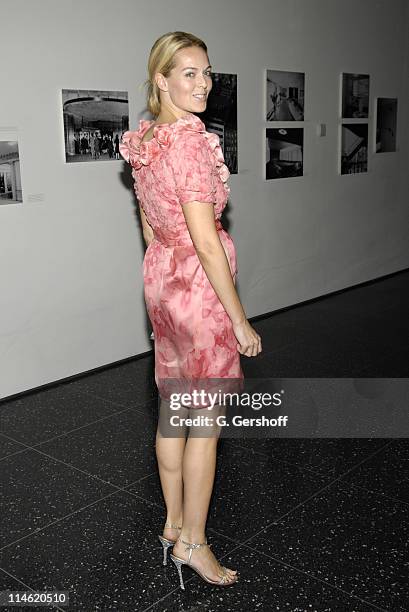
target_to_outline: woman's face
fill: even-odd
[[[161,96],[162,104],[162,110],[166,109],[179,117],[187,112],[200,113],[205,111],[207,103],[207,98],[212,88],[211,69],[208,57],[204,50],[199,47],[191,47],[180,50],[175,54],[176,66],[171,72],[170,76],[166,78],[157,72],[157,83],[162,92]]]

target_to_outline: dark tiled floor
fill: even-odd
[[[180,591],[174,565],[161,566],[161,549],[157,537],[165,516],[153,445],[157,418],[156,394],[152,355],[0,403],[0,458],[3,476],[0,590],[69,590],[71,602],[68,611],[177,611],[228,610],[364,612],[372,610],[407,611],[409,598],[405,579],[408,573],[408,439],[223,439],[219,442],[216,478],[210,506],[207,533],[213,549],[222,563],[240,570],[240,583],[225,589],[209,586],[188,568],[184,568],[186,592]],[[263,339],[263,353],[255,359],[242,359],[246,377],[408,377],[409,351],[409,272],[400,274],[279,313],[253,323]]]

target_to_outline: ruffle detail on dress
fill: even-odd
[[[230,188],[226,183],[230,175],[229,169],[224,162],[223,153],[220,144],[219,135],[207,132],[205,125],[198,116],[192,113],[188,113],[171,124],[166,123],[154,126],[152,139],[148,141],[142,142],[142,138],[145,133],[155,121],[142,119],[139,122],[139,129],[135,131],[126,131],[123,135],[119,147],[120,155],[136,170],[153,162],[163,150],[169,147],[176,133],[181,130],[189,130],[202,133],[207,140],[218,173],[224,185],[227,194],[230,193]]]

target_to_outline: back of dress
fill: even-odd
[[[220,217],[226,205],[230,191],[227,181],[230,173],[225,163],[218,136],[206,131],[204,123],[194,114],[189,113],[171,124],[155,125],[151,141],[142,142],[142,138],[154,121],[140,120],[139,130],[124,132],[119,148],[121,154],[131,165],[135,192],[155,235],[144,254],[143,268],[145,302],[154,333],[155,347],[155,379],[161,397],[169,397],[168,379],[196,381],[200,379],[243,379],[240,363],[240,355],[230,319],[207,277],[191,239],[182,208],[183,203],[195,201],[208,203],[214,207],[215,223],[235,282],[237,271],[236,251],[231,237],[222,227]]]

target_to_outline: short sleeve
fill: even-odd
[[[174,177],[176,194],[181,205],[188,202],[194,201],[205,202],[214,204],[216,199],[215,164],[210,152],[206,138],[201,132],[185,131],[177,135],[172,147],[171,160],[172,169]]]
[[[119,153],[125,160],[127,162],[133,166],[135,165],[136,156],[139,152],[140,141],[140,137],[136,131],[125,131],[122,135],[119,145]]]

